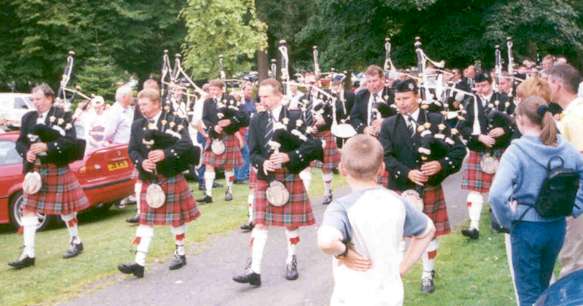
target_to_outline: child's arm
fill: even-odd
[[[325,253],[336,257],[340,263],[345,265],[349,268],[358,271],[366,271],[371,268],[372,262],[368,259],[363,257],[352,249],[342,241],[342,235],[340,231],[333,227],[324,225],[319,228],[318,233],[318,244],[320,249]]]
[[[420,235],[412,237],[411,238],[409,246],[406,252],[400,265],[400,275],[403,276],[408,272],[415,262],[417,262],[433,238],[435,232],[435,228],[432,221],[427,217],[427,226],[425,232]]]

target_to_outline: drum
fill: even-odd
[[[153,183],[148,186],[146,193],[146,202],[148,206],[155,209],[163,206],[165,202],[165,194],[160,185],[158,184]]]
[[[289,192],[283,183],[276,181],[271,181],[266,191],[266,197],[269,203],[274,206],[279,207],[283,206],[289,202],[289,196],[290,198]]]
[[[349,138],[357,134],[357,133],[353,126],[349,124],[345,123],[340,123],[342,124],[333,125],[331,128],[331,133],[335,136],[341,138]]]

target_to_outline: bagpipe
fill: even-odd
[[[155,150],[166,150],[176,145],[182,138],[181,134],[188,124],[185,118],[169,114],[170,107],[166,105],[164,111],[160,117],[160,128],[154,123],[148,123],[144,132],[142,143],[146,146],[148,153]],[[159,208],[165,203],[165,195],[160,185],[156,183],[158,171],[164,174],[164,169],[170,169],[175,173],[180,173],[188,169],[190,165],[200,163],[201,149],[197,146],[194,147],[181,153],[180,159],[167,158],[157,163],[156,168],[152,174],[148,175],[152,182],[148,187],[146,195],[146,201],[149,206],[153,208]]]
[[[75,86],[75,88],[70,88],[70,83],[72,76],[74,66],[75,58],[75,52],[71,50],[68,53],[64,70],[57,93],[56,101],[54,102],[55,106],[61,107],[66,111],[71,111],[72,101],[78,96],[90,101],[92,98],[82,92],[80,86]]]
[[[47,117],[49,122],[48,125],[44,123],[37,123],[32,127],[27,135],[29,144],[40,143],[49,143],[54,142],[62,138],[71,143],[70,148],[69,145],[64,153],[57,157],[49,157],[46,152],[39,153],[34,163],[30,163],[25,159],[24,167],[25,175],[23,183],[23,191],[28,194],[34,194],[38,192],[42,186],[42,182],[40,174],[35,170],[35,166],[38,166],[43,163],[54,163],[58,165],[66,165],[74,161],[83,159],[86,144],[84,140],[70,137],[66,135],[68,131],[74,128],[72,122],[71,114],[64,111],[61,107],[53,106],[48,112]]]

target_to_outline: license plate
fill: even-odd
[[[129,166],[129,165],[128,161],[124,160],[125,161],[122,161],[111,163],[108,164],[108,171],[113,171],[121,169],[128,168]]]

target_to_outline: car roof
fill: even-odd
[[[14,97],[27,96],[31,96],[31,94],[29,93],[0,93],[0,97]]]
[[[16,141],[19,135],[19,131],[9,131],[11,132],[0,133],[0,141],[10,140],[12,141]]]

